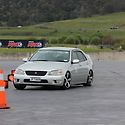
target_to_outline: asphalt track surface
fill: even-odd
[[[5,110],[0,110],[0,125],[125,125],[125,62],[113,61],[95,61],[94,64],[95,64],[94,68],[95,74],[94,82],[92,87],[75,86],[68,90],[61,90],[58,88],[52,88],[32,87],[28,87],[24,90],[17,90],[13,87],[12,83],[9,83],[9,89],[6,90],[8,106],[12,108]],[[5,77],[11,69],[15,69],[18,65],[23,63],[18,61],[0,61],[0,68],[4,69],[5,73]]]

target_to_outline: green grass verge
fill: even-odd
[[[9,55],[17,54],[21,53],[20,54],[28,53],[32,53],[36,51],[38,49],[34,48],[0,48],[0,55],[4,55],[8,54],[6,55],[10,54]]]
[[[97,52],[112,51],[112,50],[107,48],[101,49],[99,47],[95,46],[90,46],[80,45],[66,44],[49,44],[46,46],[51,47],[73,47],[82,49],[84,52],[90,53]],[[5,54],[9,55],[7,54],[11,55],[28,53],[32,53],[36,51],[38,49],[36,48],[0,48],[0,55],[7,55]]]

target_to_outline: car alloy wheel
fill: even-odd
[[[71,75],[70,72],[67,72],[64,79],[63,89],[69,89],[71,87],[70,83],[71,79]]]

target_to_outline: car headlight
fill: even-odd
[[[53,70],[48,73],[48,75],[55,76],[64,75],[64,71],[61,69],[59,70]]]
[[[17,69],[14,74],[18,74],[23,75],[26,73],[21,69]]]

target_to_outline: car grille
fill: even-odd
[[[31,83],[48,83],[48,81],[44,79],[41,79],[41,81],[30,81],[30,79],[24,79],[24,82]]]
[[[34,76],[45,76],[47,72],[48,71],[25,71],[27,75]]]

